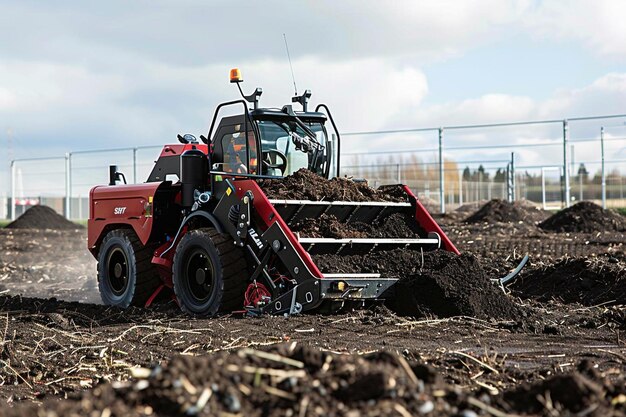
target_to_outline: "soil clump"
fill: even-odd
[[[39,229],[60,230],[83,229],[84,226],[71,222],[57,213],[50,207],[42,205],[36,205],[25,211],[22,215],[12,222],[7,225],[6,228],[13,229]]]
[[[417,317],[434,316],[440,317],[469,316],[484,319],[518,319],[524,315],[521,309],[494,284],[490,280],[476,257],[470,254],[457,255],[443,250],[422,253],[418,251],[397,249],[389,251],[372,252],[366,255],[327,255],[313,256],[314,260],[322,272],[343,273],[379,273],[383,276],[400,278],[386,298],[388,307],[398,314]]]
[[[602,377],[589,360],[583,360],[578,365],[576,371],[564,374],[555,375],[543,381],[531,384],[527,383],[516,389],[505,392],[499,402],[505,409],[532,414],[543,414],[546,410],[545,398],[549,395],[553,410],[557,411],[559,415],[566,412],[602,416],[607,415],[624,415],[623,412],[609,410],[599,405],[609,398],[621,398],[626,391],[626,385],[617,385],[613,382]]]
[[[534,206],[529,203],[521,202],[510,202],[498,199],[494,199],[489,201],[485,204],[477,211],[464,220],[465,223],[479,223],[483,222],[494,223],[500,222],[504,223],[515,222],[530,222],[535,223],[544,220],[546,216],[545,212]]]
[[[347,223],[341,222],[333,215],[322,214],[319,218],[309,219],[291,225],[292,231],[300,233],[301,237],[318,238],[412,238],[418,237],[420,232],[415,219],[406,214],[396,213],[390,216],[377,220],[372,223],[356,222]]]
[[[202,416],[231,415],[259,416],[314,415],[376,416],[385,415],[435,415],[448,416],[475,415],[487,402],[507,411],[551,415],[555,411],[574,413],[593,409],[592,416],[609,415],[624,416],[621,398],[625,392],[622,377],[613,383],[594,370],[591,363],[584,361],[578,365],[578,371],[552,376],[544,380],[490,396],[483,392],[478,402],[468,393],[447,384],[437,368],[418,360],[383,351],[362,355],[342,355],[295,344],[279,345],[263,351],[246,348],[200,356],[175,356],[167,362],[151,368],[135,368],[132,372],[134,379],[100,384],[93,390],[84,392],[77,398],[61,402],[55,399],[45,401],[37,414],[39,405],[31,404],[1,409],[0,416],[43,415],[81,416],[106,414],[112,416],[149,416],[184,415]],[[548,394],[551,400],[549,404],[540,399]]]
[[[300,169],[294,173],[279,180],[270,179],[258,180],[259,185],[270,199],[307,200],[318,201],[351,201],[358,202],[371,201],[408,202],[407,195],[400,186],[386,186],[375,189],[368,186],[366,182],[357,182],[347,178],[337,177],[328,180],[306,169]]]
[[[626,231],[626,218],[623,216],[613,211],[604,209],[595,203],[583,201],[558,212],[539,224],[539,227],[545,230],[557,232],[591,233],[605,231]]]
[[[615,254],[592,257],[566,258],[549,265],[542,265],[522,272],[522,274],[511,287],[526,297],[533,297],[544,301],[554,298],[566,303],[579,303],[589,306],[605,303],[618,304],[626,304],[626,260],[624,256]]]
[[[160,415],[192,415],[205,416],[228,415],[263,416],[283,416],[295,412],[307,416],[306,410],[325,410],[332,415],[341,410],[358,410],[360,416],[386,415],[393,412],[395,404],[402,404],[403,408],[416,413],[419,405],[427,400],[434,406],[432,392],[443,386],[441,376],[430,366],[418,363],[410,363],[394,354],[383,352],[363,356],[334,354],[298,345],[278,345],[267,352],[250,349],[240,349],[231,353],[227,351],[198,357],[177,355],[169,362],[151,369],[141,368],[134,371],[137,378],[133,381],[103,384],[81,396],[80,400],[60,402],[54,400],[43,404],[47,410],[55,409],[59,415],[89,415],[93,412],[109,408],[111,416]],[[415,402],[416,386],[422,387],[424,400]],[[15,408],[13,416],[25,409]],[[439,401],[442,410],[445,401]]]

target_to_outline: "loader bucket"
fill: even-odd
[[[309,254],[334,254],[367,253],[375,249],[382,250],[387,250],[401,247],[414,249],[418,248],[435,249],[441,248],[459,254],[459,252],[425,208],[416,198],[407,186],[402,186],[410,202],[359,202],[335,201],[281,200],[269,200],[289,227],[317,218],[322,215],[332,215],[341,223],[375,223],[396,213],[403,214],[414,219],[419,236],[403,238],[343,238],[345,239],[299,237],[298,241],[306,249]]]
[[[316,256],[363,254],[400,248],[428,251],[433,250],[445,250],[458,254],[459,252],[427,211],[406,186],[401,186],[407,197],[406,202],[372,201],[359,202],[349,201],[324,201],[269,199],[255,181],[249,180],[233,181],[234,197],[239,198],[242,206],[246,195],[250,197],[256,217],[254,224],[261,226],[259,232],[261,240],[254,257],[257,261],[255,279],[263,274],[262,268],[268,269],[262,260],[271,258],[263,252],[273,250],[273,255],[277,256],[282,264],[280,273],[296,284],[292,290],[272,300],[262,308],[262,312],[279,313],[293,313],[315,309],[327,300],[343,301],[348,300],[368,301],[378,299],[402,277],[384,275],[377,273],[344,273],[336,271],[320,271],[312,258]],[[298,232],[298,226],[315,221],[322,216],[331,216],[344,225],[375,224],[391,216],[400,214],[412,224],[414,232],[411,236],[387,238],[372,236],[353,237],[311,236]],[[224,203],[223,211],[237,202]],[[273,285],[271,276],[267,281]]]

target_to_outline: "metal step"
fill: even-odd
[[[382,277],[378,274],[324,274],[324,278],[320,280],[320,290],[324,299],[347,300],[358,300],[379,299],[381,295],[398,281],[398,278],[394,278]],[[341,287],[337,284],[341,283]]]
[[[363,202],[341,201],[321,201],[299,200],[270,200],[270,202],[275,208],[286,223],[290,226],[298,222],[306,219],[317,218],[323,214],[333,215],[341,222],[360,222],[369,223],[374,222],[383,216],[387,216],[401,212],[411,213],[411,203],[385,202]]]
[[[297,237],[299,242],[310,255],[329,254],[339,254],[343,255],[356,254],[366,254],[376,249],[381,250],[388,250],[398,248],[412,248],[416,249],[423,248],[432,249],[440,247],[440,239],[438,235],[434,233],[427,238],[405,238],[401,239],[379,238],[346,238],[342,239],[326,238],[303,238]]]
[[[363,279],[367,279],[380,278],[381,274],[377,273],[323,273],[324,278],[335,279],[348,278]]]

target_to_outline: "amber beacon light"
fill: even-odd
[[[238,68],[234,68],[230,70],[230,82],[233,83],[238,83],[243,81],[242,79],[241,72]]]

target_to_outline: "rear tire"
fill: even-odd
[[[187,233],[181,240],[176,250],[173,262],[173,287],[181,308],[184,312],[196,316],[211,316],[221,312],[228,312],[243,308],[245,291],[249,278],[245,257],[243,251],[235,246],[230,235],[220,233],[212,228],[201,228]]]
[[[152,247],[142,245],[135,233],[131,230],[125,229],[117,229],[109,232],[104,238],[98,254],[98,285],[103,304],[126,308],[131,305],[144,306],[147,300],[161,283],[160,277],[151,262],[153,255]]]

